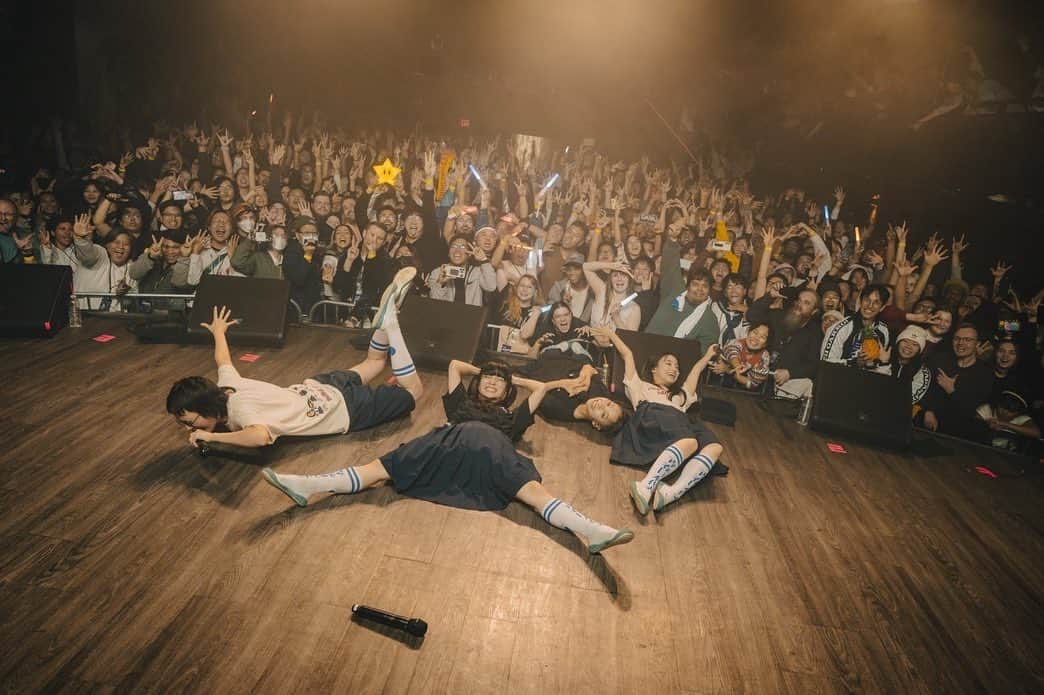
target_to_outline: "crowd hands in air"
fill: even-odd
[[[58,135],[56,167],[45,166],[0,200],[0,250],[3,262],[68,265],[78,294],[81,307],[104,311],[143,310],[134,294],[190,294],[206,274],[286,279],[302,315],[323,299],[343,303],[337,321],[367,329],[381,293],[399,269],[410,264],[419,270],[412,291],[439,300],[489,307],[504,350],[536,356],[553,349],[596,363],[617,328],[693,340],[694,358],[719,345],[706,376],[729,388],[800,399],[810,395],[821,359],[873,371],[910,384],[913,421],[928,429],[1023,451],[1039,438],[1041,356],[1037,317],[1043,293],[1019,295],[1009,282],[1010,266],[999,260],[989,270],[990,282],[970,282],[964,271],[972,249],[960,233],[950,236],[877,220],[877,201],[849,201],[842,187],[815,195],[798,188],[758,195],[747,184],[751,162],[734,163],[710,146],[698,161],[622,161],[581,143],[539,152],[511,138],[435,137],[377,131],[352,133],[287,113],[279,128],[234,133],[219,125],[154,126],[154,138],[81,168],[70,169]],[[375,168],[387,160],[400,170],[392,183],[379,183]]]

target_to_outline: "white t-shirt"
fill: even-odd
[[[626,394],[635,409],[643,401],[647,401],[671,406],[684,412],[698,400],[696,394],[683,390],[671,398],[668,391],[656,385],[642,380],[636,374],[630,378],[624,378],[623,383]]]
[[[225,365],[218,368],[218,386],[236,389],[228,398],[228,428],[234,431],[255,425],[265,426],[273,442],[280,436],[311,436],[331,434],[342,434],[348,431],[350,420],[348,410],[342,394],[336,388],[308,379],[302,383],[283,388],[263,381],[242,378],[233,365]]]
[[[569,302],[570,308],[574,316],[578,317],[582,315],[587,301],[587,296],[590,288],[586,287],[581,290],[570,289],[567,284],[567,288],[571,293],[571,297]]]

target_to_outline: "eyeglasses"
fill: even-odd
[[[466,250],[468,249],[467,245],[461,244],[454,244],[450,246],[451,249]]]
[[[956,343],[972,343],[976,342],[977,338],[973,337],[959,337],[955,336],[952,340]]]
[[[178,419],[178,423],[189,429],[195,429],[196,422],[202,416],[198,414],[189,422],[185,422],[184,420]]]

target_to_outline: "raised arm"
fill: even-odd
[[[765,294],[767,287],[767,280],[769,264],[771,260],[773,243],[775,243],[775,235],[774,228],[768,227],[761,234],[764,243],[760,258],[757,278],[755,283],[754,296],[755,300],[759,299]]]
[[[461,383],[464,376],[477,376],[481,370],[476,366],[469,363],[457,360],[451,360],[447,373],[447,392],[452,393]]]
[[[586,279],[594,294],[595,302],[600,299],[604,299],[606,292],[606,284],[596,271],[603,270],[611,270],[618,266],[623,265],[615,262],[607,262],[587,261],[582,266]]]
[[[718,353],[719,349],[719,345],[715,344],[711,344],[700,360],[695,363],[689,373],[682,387],[685,392],[691,396],[695,394],[699,379],[703,371],[709,363]]]
[[[638,376],[637,370],[635,365],[633,353],[623,340],[619,336],[616,332],[604,327],[590,329],[593,335],[611,343],[619,354],[624,364],[624,380],[628,380]]]
[[[230,319],[231,311],[223,305],[220,310],[214,306],[212,323],[201,323],[202,326],[212,333],[214,340],[214,357],[216,364],[219,369],[224,366],[233,366],[227,341],[226,334],[228,328],[239,323],[239,319]]]

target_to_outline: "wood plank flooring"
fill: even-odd
[[[300,510],[262,482],[259,467],[311,474],[368,461],[441,422],[442,374],[424,373],[426,393],[412,418],[346,437],[288,442],[243,456],[198,458],[163,407],[173,380],[192,373],[214,374],[210,347],[137,345],[119,320],[89,318],[82,329],[66,329],[51,341],[0,341],[0,685],[5,691],[275,693],[751,693],[882,692],[889,693],[1040,692],[1044,687],[1044,498],[1036,462],[1020,477],[987,478],[968,470],[980,464],[1008,474],[1017,469],[1001,455],[945,441],[949,454],[930,458],[883,452],[848,442],[848,455],[829,454],[825,438],[740,397],[736,428],[717,427],[732,473],[707,480],[674,508],[643,520],[633,512],[625,490],[637,471],[607,464],[607,447],[574,428],[537,421],[522,447],[534,457],[548,488],[594,518],[636,530],[635,542],[591,558],[577,540],[516,503],[502,513],[467,512],[400,497],[388,488],[329,498]],[[243,375],[286,385],[329,368],[347,368],[360,357],[339,330],[294,326],[283,350],[257,349],[258,363],[236,363]],[[427,619],[430,633],[420,646],[348,620],[354,602]],[[103,331],[118,337],[106,345],[90,339]]]

